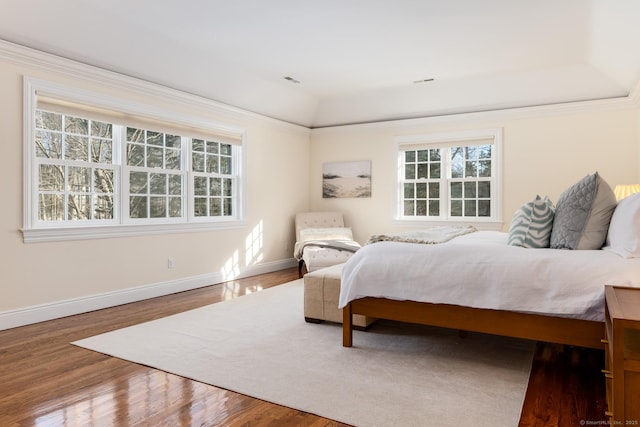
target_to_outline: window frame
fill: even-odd
[[[185,147],[189,138],[184,136],[180,136],[180,149],[175,151],[180,152],[180,169],[172,169],[165,167],[155,167],[147,165],[130,165],[124,159],[128,144],[134,144],[142,148],[143,153],[150,148],[162,149],[163,164],[166,160],[165,155],[166,148],[164,144],[160,147],[148,146],[146,141],[142,143],[128,141],[127,134],[129,126],[125,125],[118,129],[122,141],[120,146],[121,160],[120,168],[123,194],[120,200],[122,224],[145,224],[184,223],[189,221],[186,207],[189,205],[189,193],[186,191],[189,171],[188,164],[185,157],[188,151]],[[150,199],[156,197],[170,198],[169,191],[165,190],[163,194],[152,194],[150,179],[146,182],[147,189],[145,193],[132,193],[130,187],[131,182],[130,178],[132,173],[138,173],[162,175],[179,175],[182,179],[182,195],[180,199],[184,199],[181,208],[181,215],[177,217],[166,216],[162,217],[154,217],[150,215],[138,218],[130,216],[130,205],[132,197],[143,197],[147,199],[146,211],[150,212]],[[139,129],[146,133],[155,131],[151,129]],[[163,135],[163,141],[166,137],[167,133],[157,132]],[[148,152],[142,156],[148,161]]]
[[[201,177],[209,179],[214,178],[227,179],[231,179],[232,183],[232,194],[238,194],[241,190],[240,186],[242,177],[240,173],[242,169],[241,157],[238,145],[231,145],[231,167],[232,171],[238,171],[238,173],[225,174],[221,172],[217,172],[195,171],[192,165],[189,169],[188,178],[189,193],[193,196],[190,200],[188,212],[192,222],[201,222],[214,221],[224,217],[201,216],[196,215],[195,208],[196,210],[195,201],[197,195],[195,191],[195,183],[196,177]],[[237,197],[231,198],[232,207],[232,212],[236,212],[241,207]],[[190,143],[189,152],[189,158],[186,160],[191,164],[193,161],[193,147]],[[220,152],[220,157],[229,157]],[[211,195],[204,196],[210,201]],[[222,194],[219,198],[223,199],[226,197]],[[220,146],[225,143],[219,143]],[[205,154],[205,163],[207,158]]]
[[[245,174],[246,154],[246,129],[215,123],[178,112],[61,84],[24,76],[23,88],[23,224],[22,233],[24,242],[76,240],[184,232],[239,228],[246,226],[246,178]],[[191,170],[191,147],[182,151],[181,165],[185,166],[183,188],[183,217],[176,221],[173,217],[166,220],[151,219],[130,221],[124,209],[129,204],[123,201],[129,194],[127,165],[123,164],[121,149],[127,140],[114,132],[113,167],[118,170],[116,194],[120,197],[118,211],[114,212],[114,220],[108,220],[108,224],[99,220],[84,220],[71,223],[54,221],[45,224],[38,220],[38,160],[34,149],[35,125],[35,112],[38,108],[38,96],[43,96],[80,105],[84,105],[120,114],[124,114],[155,122],[165,122],[183,128],[197,129],[209,135],[220,134],[223,143],[226,135],[239,142],[232,145],[234,190],[232,215],[215,217],[208,216],[195,218],[193,214],[193,174]],[[126,133],[127,122],[122,122],[123,127]],[[201,135],[187,135],[197,139]],[[161,97],[162,93],[148,95]],[[130,126],[139,127],[136,123]]]
[[[485,229],[500,230],[503,224],[502,217],[502,129],[498,128],[398,136],[394,139],[396,156],[395,157],[396,183],[395,187],[394,220],[397,225],[422,226],[468,224],[477,226]],[[441,177],[438,181],[440,194],[440,216],[404,216],[404,209],[404,152],[414,149],[439,149],[457,146],[468,146],[480,141],[486,141],[493,146],[492,153],[492,176],[490,180],[492,184],[491,205],[491,215],[486,217],[450,216],[450,201],[449,182],[458,180],[451,177],[451,164],[450,159],[441,160]],[[424,182],[431,182],[434,180],[430,179]],[[442,152],[442,159],[446,157]]]
[[[94,178],[93,172],[98,169],[112,170],[114,183],[112,196],[117,196],[120,190],[118,169],[113,160],[119,154],[115,151],[117,135],[113,135],[113,126],[110,141],[112,148],[110,163],[91,160],[89,156],[92,150],[91,142],[95,139],[106,139],[102,137],[96,138],[92,137],[90,129],[92,120],[88,120],[87,134],[70,131],[66,130],[66,123],[63,119],[64,115],[57,113],[60,117],[61,129],[38,128],[37,124],[34,125],[35,134],[41,134],[59,135],[60,158],[49,158],[37,155],[37,146],[33,145],[35,138],[31,142],[31,147],[34,163],[34,179],[39,182],[39,173],[42,166],[60,167],[65,169],[64,178],[61,189],[48,189],[44,190],[39,186],[31,190],[34,203],[41,204],[40,197],[48,194],[62,196],[64,209],[63,217],[68,215],[68,201],[71,196],[87,196],[91,199],[97,196],[107,194],[96,191],[91,184],[91,190],[77,191],[69,189],[68,180],[71,176],[68,172],[71,168],[91,170],[89,181],[92,185]],[[76,139],[86,138],[86,155],[85,159],[63,157],[61,153],[66,151],[66,141],[71,138]],[[81,223],[87,225],[116,225],[119,221],[117,206],[115,205],[112,213],[113,217],[109,219],[83,219]],[[32,213],[32,223],[41,225],[50,224],[73,224],[74,221],[66,219],[58,221],[45,221],[39,219],[39,211],[36,207]]]

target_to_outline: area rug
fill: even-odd
[[[74,342],[79,346],[212,385],[356,426],[420,426],[424,425],[453,426],[517,426],[529,377],[534,347],[534,342],[480,334],[470,334],[464,339],[452,330],[379,321],[366,332],[354,331],[354,347],[343,348],[341,325],[305,323],[303,313],[303,280],[292,282],[245,296]]]

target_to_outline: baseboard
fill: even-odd
[[[297,266],[297,260],[289,259],[245,267],[232,276],[221,273],[214,273],[141,286],[127,289],[45,304],[7,311],[0,313],[0,330],[4,330],[68,316],[120,305],[189,290],[220,283],[230,280],[259,275]]]

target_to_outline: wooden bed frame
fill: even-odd
[[[603,348],[602,340],[604,336],[604,322],[550,316],[546,315],[522,313],[499,310],[481,309],[454,305],[395,300],[380,298],[367,297],[351,301],[343,310],[343,347],[352,347],[353,338],[352,314],[359,314],[377,318],[477,332],[562,344],[599,349]]]

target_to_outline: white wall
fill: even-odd
[[[637,105],[627,100],[581,103],[563,108],[535,108],[310,130],[160,88],[167,96],[155,96],[125,89],[129,79],[99,70],[92,71],[98,78],[85,80],[88,67],[0,42],[0,133],[3,150],[0,185],[4,208],[0,210],[0,329],[222,281],[228,278],[271,271],[292,265],[293,219],[295,213],[308,210],[338,210],[344,212],[347,223],[353,227],[356,239],[363,243],[372,234],[398,230],[399,226],[394,222],[395,151],[394,136],[498,127],[503,129],[503,229],[507,229],[514,210],[537,194],[547,194],[555,201],[563,190],[585,175],[596,170],[612,185],[640,181],[640,113]],[[23,197],[22,80],[25,75],[74,86],[209,119],[218,123],[247,129],[247,224],[244,228],[218,231],[47,243],[23,243],[21,234]],[[322,199],[322,164],[327,161],[372,160],[372,197],[365,199]],[[174,258],[175,268],[167,269],[167,257]],[[174,102],[176,98],[190,100],[194,102]]]
[[[2,44],[0,48],[0,142],[3,148],[0,181],[3,208],[0,212],[0,329],[111,304],[222,281],[233,276],[256,274],[295,265],[292,254],[294,240],[293,221],[295,213],[309,209],[308,187],[309,130],[159,87],[162,96],[128,90],[127,85],[149,85],[99,70],[90,71],[96,79],[86,79],[88,67],[39,53]],[[238,229],[118,238],[41,243],[23,243],[21,229],[22,225],[23,187],[22,131],[23,79],[25,75],[89,90],[197,116],[218,123],[246,129],[247,170],[247,205],[246,226]],[[168,257],[174,258],[174,269],[167,269]]]
[[[542,107],[361,125],[312,130],[311,139],[310,191],[312,210],[338,210],[344,213],[347,224],[352,226],[356,240],[364,243],[371,234],[398,231],[404,229],[393,220],[396,171],[396,157],[394,141],[395,136],[478,129],[503,128],[503,230],[507,231],[514,211],[537,194],[548,195],[555,203],[562,191],[586,175],[598,171],[611,186],[640,181],[638,107],[626,98],[619,100],[580,103],[559,107]],[[326,162],[372,160],[372,197],[364,199],[322,199],[322,164]]]

